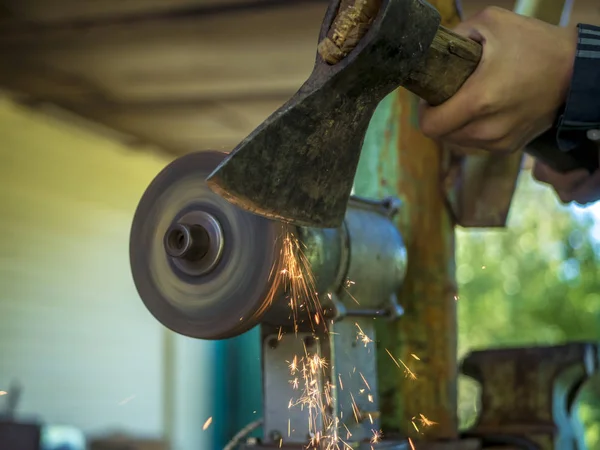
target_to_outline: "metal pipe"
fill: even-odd
[[[568,24],[572,10],[573,4],[573,0],[517,0],[514,7],[513,11],[518,14],[536,18],[551,24],[558,24],[561,26],[565,26]]]
[[[375,321],[378,344],[378,381],[384,435],[399,435],[428,440],[458,438],[457,419],[457,356],[456,289],[454,259],[454,231],[453,222],[442,193],[440,181],[445,175],[441,147],[421,134],[418,125],[418,98],[400,88],[381,103],[372,120],[365,142],[355,183],[356,195],[380,198],[386,196],[397,196],[403,203],[396,223],[405,241],[409,257],[405,282],[398,292],[398,299],[406,314],[398,321]],[[452,27],[460,21],[459,12],[454,0],[438,0],[429,2],[440,11],[445,26]],[[411,418],[423,415],[435,422],[437,426],[422,428],[423,435],[415,432]],[[389,354],[407,364],[418,378],[417,382],[405,376]]]

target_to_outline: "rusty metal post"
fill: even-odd
[[[367,135],[355,184],[355,194],[376,197],[392,195],[400,198],[404,204],[397,223],[406,241],[409,260],[407,278],[398,298],[405,309],[405,316],[397,322],[379,322],[377,328],[381,409],[384,431],[389,436],[397,433],[418,439],[422,434],[416,432],[412,422],[430,439],[457,439],[457,327],[455,298],[456,292],[454,257],[454,226],[441,185],[445,169],[443,151],[438,145],[421,134],[418,127],[418,98],[401,88],[386,98],[376,112]],[[452,27],[460,21],[459,12],[454,0],[429,1],[441,11],[444,26]],[[417,378],[403,374],[386,350],[408,366]],[[437,423],[431,426],[422,426],[420,414]]]

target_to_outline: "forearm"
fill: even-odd
[[[592,152],[597,150],[597,146],[588,139],[588,130],[600,129],[600,27],[581,24],[578,27],[578,38],[577,49],[569,91],[564,107],[559,113],[555,127],[556,141],[560,149],[564,151],[583,150]]]

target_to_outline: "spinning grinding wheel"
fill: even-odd
[[[246,212],[231,204],[212,192],[206,185],[205,179],[228,155],[220,152],[208,151],[189,154],[174,161],[161,171],[146,190],[135,213],[130,236],[130,260],[134,281],[139,294],[145,305],[158,321],[175,332],[191,337],[203,339],[225,339],[241,334],[255,326],[269,306],[270,274],[280,252],[273,243],[280,242],[283,225]]]

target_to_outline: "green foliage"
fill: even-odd
[[[459,283],[459,352],[461,356],[470,350],[493,347],[558,344],[578,340],[600,340],[600,277],[599,270],[600,248],[590,234],[594,221],[590,213],[574,213],[573,209],[559,204],[551,190],[533,181],[528,173],[523,172],[511,211],[508,228],[496,231],[468,230],[459,231],[457,241],[457,276]],[[582,397],[579,415],[586,428],[587,448],[600,448],[600,413],[593,408],[594,403],[600,404],[600,383],[591,383]],[[460,410],[462,426],[467,426],[474,421],[476,410],[476,389],[470,381],[460,380]]]

